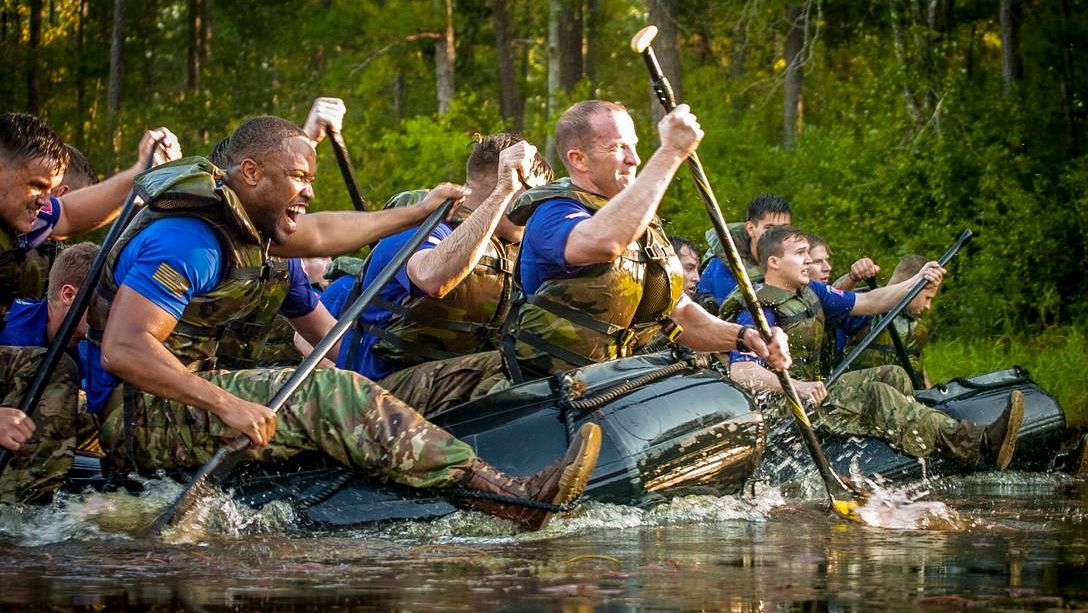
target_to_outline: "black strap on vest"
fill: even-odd
[[[607,336],[613,336],[627,329],[597,319],[577,310],[550,300],[538,294],[526,296],[525,302],[531,304],[580,326],[590,329]]]
[[[347,369],[354,370],[359,348],[366,326],[363,320],[363,314],[362,312],[342,341],[348,343],[348,351],[346,355],[346,363],[342,366]],[[372,247],[357,273],[344,305],[352,305],[361,293],[363,281],[374,252]]]

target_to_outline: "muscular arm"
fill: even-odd
[[[417,205],[371,212],[324,212],[307,214],[299,217],[297,229],[283,245],[273,244],[269,253],[283,257],[315,257],[326,256],[333,257],[351,252],[418,223],[448,198],[459,198],[463,196],[463,187],[451,184],[441,184],[430,191],[425,199]]]
[[[736,349],[737,336],[741,329],[740,325],[724,321],[712,315],[684,294],[669,317],[684,330],[677,341],[693,350],[703,352],[724,352]],[[762,358],[768,360],[775,368],[788,369],[792,362],[784,349],[787,345],[785,338],[778,328],[772,328],[775,338],[770,344],[766,344],[757,330],[751,327],[745,334],[744,341],[745,346]]]
[[[564,257],[569,266],[581,266],[614,261],[627,247],[645,232],[675,172],[688,156],[684,150],[662,147],[656,151],[631,185],[615,196],[591,217],[576,225],[570,234],[564,252]]]
[[[306,352],[311,351],[328,332],[336,322],[323,303],[319,302],[316,308],[306,315],[288,319],[297,333],[306,343],[309,348]],[[339,340],[326,355],[335,357],[339,352],[340,345]]]
[[[783,393],[780,381],[776,375],[755,361],[732,362],[729,371],[730,378],[754,392],[767,391],[778,393]]]
[[[930,283],[939,285],[943,278],[944,270],[935,262],[929,262],[915,276],[896,284],[882,287],[863,293],[857,294],[854,306],[850,315],[873,315],[887,313],[917,283],[922,280],[926,280]]]
[[[237,397],[204,379],[187,371],[180,362],[163,344],[178,323],[172,315],[126,285],[121,286],[112,305],[102,343],[102,365],[108,371],[148,393],[205,410],[217,416],[228,425],[246,434],[257,444],[268,443],[274,432],[274,416],[265,408]]]

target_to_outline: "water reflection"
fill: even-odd
[[[1062,476],[1014,474],[934,481],[928,484],[933,499],[945,502],[962,521],[955,529],[889,530],[844,523],[824,512],[820,502],[785,498],[776,490],[763,490],[754,497],[685,499],[651,511],[597,504],[550,526],[544,535],[514,535],[507,524],[467,512],[430,524],[399,524],[357,531],[322,534],[267,532],[238,537],[223,532],[192,543],[147,542],[97,528],[46,544],[31,544],[29,532],[49,529],[45,519],[21,532],[12,530],[12,516],[0,516],[6,555],[0,565],[0,606],[30,610],[366,610],[492,610],[617,611],[652,609],[764,611],[955,610],[967,606],[1009,610],[1075,607],[1088,603],[1088,485]],[[64,515],[52,509],[52,521]]]

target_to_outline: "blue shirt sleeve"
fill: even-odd
[[[118,286],[126,285],[178,319],[194,296],[205,294],[218,285],[221,268],[221,249],[213,230],[206,222],[194,218],[172,217],[155,222],[136,235],[121,251],[114,269],[114,277]]]
[[[301,258],[290,258],[288,262],[290,278],[290,285],[284,302],[280,309],[280,313],[285,317],[290,318],[301,317],[309,314],[315,309],[319,301],[318,293],[311,287],[309,279],[302,266]]]
[[[575,275],[585,267],[569,266],[565,259],[565,249],[570,233],[577,224],[591,217],[590,210],[572,199],[559,198],[540,204],[527,221],[521,252],[521,274],[522,286],[527,293],[533,293],[543,281],[553,278]]]
[[[332,282],[320,295],[320,300],[334,318],[339,318],[344,309],[347,305],[345,304],[355,280],[355,276],[351,275],[342,275]]]
[[[838,289],[817,281],[811,281],[809,286],[819,298],[824,311],[826,326],[830,328],[838,327],[843,320],[850,315],[856,301],[856,294],[851,291]]]

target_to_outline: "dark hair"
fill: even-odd
[[[808,233],[806,237],[809,243],[811,249],[822,246],[827,250],[830,256],[831,251],[828,242],[820,236],[812,233]]]
[[[269,154],[283,149],[283,144],[287,139],[298,136],[305,136],[303,130],[288,120],[272,116],[258,116],[244,121],[232,134],[226,147],[226,159],[235,164],[247,158],[260,161],[266,158]]]
[[[782,197],[774,194],[766,193],[755,196],[747,205],[747,221],[757,222],[766,215],[783,214],[792,216],[792,211],[789,202]]]
[[[562,161],[565,167],[567,163],[567,152],[573,149],[587,147],[593,137],[590,121],[596,114],[625,112],[626,108],[622,104],[601,100],[589,100],[576,103],[567,109],[557,122],[555,130],[555,153]]]
[[[227,152],[230,142],[230,136],[221,139],[215,144],[208,155],[208,159],[212,164],[221,169],[228,169],[231,165]]]
[[[904,257],[899,261],[890,278],[889,284],[899,283],[917,274],[929,260],[925,256],[917,254],[912,254]]]
[[[698,259],[699,255],[699,252],[690,241],[680,237],[670,237],[670,242],[676,254],[679,256],[681,249],[685,247],[691,250],[691,251]]]
[[[99,183],[97,171],[83,153],[73,146],[65,144],[65,147],[69,155],[69,162],[64,174],[63,183],[68,185],[73,190]]]
[[[466,172],[469,177],[486,175],[494,176],[498,169],[498,162],[501,151],[518,143],[526,140],[522,135],[511,132],[501,132],[485,136],[478,134],[474,135],[474,143],[466,167]],[[538,150],[531,164],[530,173],[535,176],[543,178],[545,182],[550,182],[554,177],[554,171]]]
[[[757,248],[759,255],[761,269],[766,272],[768,259],[773,256],[781,258],[784,254],[784,243],[790,239],[799,238],[807,240],[808,235],[802,231],[792,226],[787,225],[785,226],[777,226],[770,228],[762,234],[758,242]]]
[[[43,121],[35,116],[23,113],[5,113],[0,116],[0,153],[18,164],[41,158],[55,173],[62,174],[69,163],[69,153],[60,137]]]
[[[97,244],[90,242],[82,242],[62,250],[50,270],[48,278],[47,297],[51,301],[57,298],[62,287],[67,284],[78,288],[82,285],[100,248]]]

